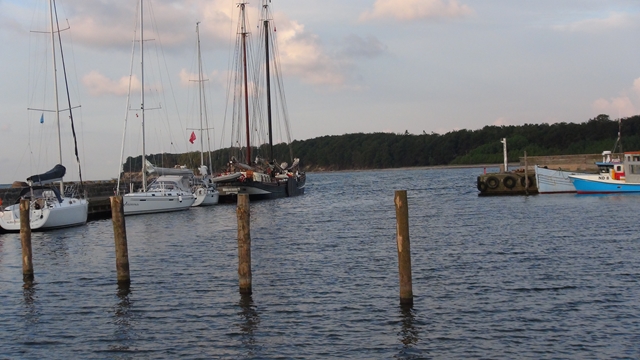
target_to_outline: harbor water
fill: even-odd
[[[481,169],[416,169],[308,174],[305,196],[251,203],[251,219],[253,294],[249,297],[239,295],[237,267],[237,219],[234,205],[194,208],[184,212],[126,217],[132,283],[129,287],[117,287],[112,221],[92,221],[85,226],[32,235],[35,282],[29,287],[23,287],[20,234],[0,234],[0,359],[76,358],[81,359],[292,359],[329,359],[576,358],[585,359],[640,358],[640,233],[638,225],[639,195],[584,196],[575,194],[497,197],[478,197],[476,179]],[[394,198],[394,190],[408,190],[414,302],[413,308],[400,308]]]

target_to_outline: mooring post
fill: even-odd
[[[396,212],[397,234],[397,246],[399,269],[400,295],[400,301],[401,305],[413,305],[411,262],[409,230],[409,222],[407,196],[407,190],[396,190],[394,200]]]
[[[116,259],[117,279],[118,283],[126,284],[130,283],[130,277],[128,253],[126,230],[122,198],[122,196],[111,196],[110,200],[112,216],[112,221],[114,233]]]
[[[237,199],[238,240],[238,264],[239,286],[239,290],[241,294],[252,294],[251,253],[250,220],[249,194],[238,194]]]
[[[527,154],[525,150],[524,152],[524,162],[525,186],[525,195],[529,195],[528,190],[529,184],[528,173]]]
[[[24,282],[31,282],[34,278],[34,273],[32,259],[31,231],[30,224],[30,200],[26,199],[20,199],[20,235],[22,250],[22,256],[23,278]]]

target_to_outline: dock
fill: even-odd
[[[538,156],[520,157],[519,167],[515,170],[511,171],[504,171],[505,165],[500,164],[500,171],[497,173],[485,173],[477,177],[477,189],[480,191],[479,196],[503,195],[529,195],[538,194],[537,184],[535,174],[535,165],[552,169],[559,169],[570,171],[590,173],[591,172],[595,173],[598,169],[596,162],[602,161],[602,154],[582,154],[580,155],[568,155]],[[527,187],[525,187],[525,173],[528,180]],[[622,159],[622,154],[613,154],[614,157],[618,156]]]

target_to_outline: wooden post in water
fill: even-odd
[[[529,195],[528,190],[529,184],[528,173],[527,154],[525,150],[524,152],[524,165],[525,183],[525,195]]]
[[[116,259],[117,279],[118,283],[126,284],[130,283],[130,277],[128,253],[126,230],[124,215],[122,196],[111,196],[110,200],[112,216],[112,221],[114,233]]]
[[[24,282],[31,282],[34,278],[34,273],[32,259],[31,231],[30,224],[30,200],[26,199],[20,199],[20,235],[22,250],[22,256],[23,278]]]
[[[399,267],[400,297],[400,301],[401,305],[413,305],[413,300],[411,266],[410,242],[409,235],[409,222],[407,196],[406,190],[396,190],[394,200],[396,212],[397,234],[397,247]]]
[[[239,286],[239,290],[241,294],[252,294],[251,253],[250,220],[250,215],[249,194],[238,194],[237,199],[238,243],[238,264]]]

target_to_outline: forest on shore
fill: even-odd
[[[310,171],[358,170],[408,167],[452,165],[494,164],[503,162],[503,150],[502,137],[507,139],[509,162],[518,162],[525,150],[528,156],[538,156],[580,154],[600,154],[605,150],[613,150],[620,131],[621,139],[617,152],[640,150],[640,115],[614,120],[607,115],[600,115],[582,123],[528,124],[517,126],[499,126],[489,125],[477,130],[456,130],[445,134],[375,133],[360,133],[324,136],[306,140],[292,141],[291,150],[284,142],[273,146],[274,159],[291,164],[291,154],[300,159],[303,170]],[[183,165],[196,170],[200,163],[200,151],[179,154],[168,153],[148,155],[147,159],[156,166],[169,167]],[[224,170],[232,155],[241,161],[241,148],[226,148],[210,152],[213,173]],[[141,156],[127,158],[123,170],[127,172],[141,171]],[[252,158],[268,158],[268,145],[252,149]],[[208,155],[205,155],[205,164],[209,163]]]

